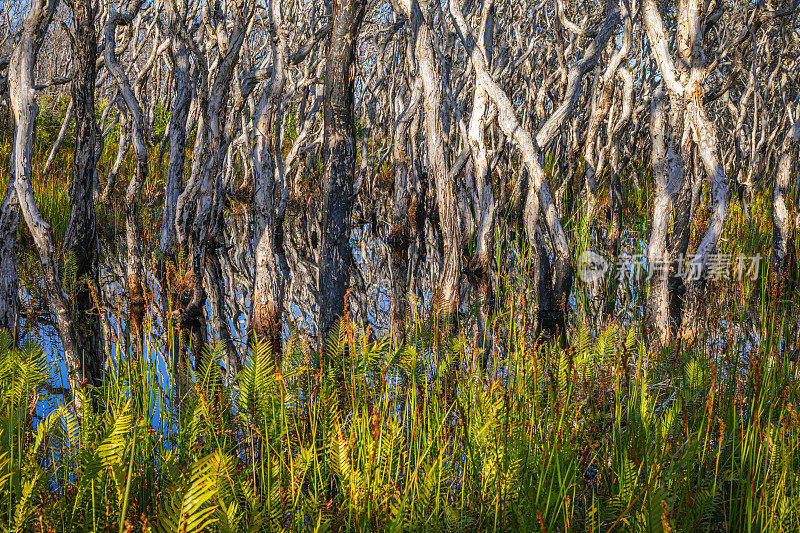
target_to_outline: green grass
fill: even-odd
[[[515,346],[494,371],[482,375],[469,365],[473,355],[462,335],[442,340],[431,321],[417,323],[408,345],[393,347],[388,339],[371,342],[350,324],[341,324],[324,347],[327,366],[318,369],[319,356],[295,336],[288,343],[281,368],[276,371],[267,345],[253,346],[236,390],[221,385],[218,349],[210,346],[184,397],[160,383],[153,366],[138,357],[122,359],[107,375],[100,412],[85,411],[81,422],[48,391],[51,371],[42,352],[32,343],[15,350],[5,338],[0,346],[0,522],[9,531],[161,530],[166,531],[352,530],[633,531],[792,531],[800,527],[797,412],[800,390],[785,361],[770,365],[770,354],[759,348],[749,362],[742,357],[744,339],[733,336],[716,347],[648,354],[634,329],[608,328],[592,342],[587,328],[578,328],[566,352],[551,345],[529,350],[509,319],[503,346]]]
[[[165,352],[161,338],[147,337],[145,357],[116,352],[105,378],[97,412],[87,408],[79,417],[58,392],[57,370],[34,342],[24,342],[17,348],[0,336],[0,531],[214,531],[341,530],[370,531],[795,531],[800,529],[800,468],[798,407],[800,387],[784,343],[798,330],[791,305],[776,306],[767,267],[771,236],[769,187],[750,206],[752,218],[746,220],[740,203],[733,200],[720,253],[764,256],[760,279],[709,283],[702,337],[692,346],[673,345],[657,352],[648,348],[642,336],[641,307],[648,286],[642,281],[631,292],[633,315],[595,334],[587,327],[585,286],[576,281],[568,347],[531,345],[524,294],[531,289],[524,243],[517,249],[501,216],[495,254],[499,284],[494,324],[497,360],[485,373],[474,367],[480,355],[471,338],[471,313],[464,317],[463,330],[448,338],[438,331],[436,317],[415,317],[405,346],[386,338],[373,341],[353,323],[341,323],[320,353],[294,332],[284,347],[284,362],[276,369],[268,345],[252,345],[235,388],[221,385],[219,347],[208,346],[199,370],[190,374],[188,387],[178,390],[175,376],[161,376],[150,354]],[[71,149],[65,144],[48,181],[33,173],[37,201],[60,244],[68,218],[67,188]],[[640,247],[647,236],[652,192],[646,170],[639,168],[642,190],[627,185],[624,196],[625,237]],[[165,175],[153,148],[142,216],[147,235],[158,236],[159,194]],[[122,226],[119,195],[127,180],[121,178],[116,196],[97,207],[100,240],[113,245]],[[36,255],[23,228],[20,279],[28,294],[41,293]],[[575,256],[592,246],[592,236],[579,207],[563,220]],[[116,152],[113,132],[98,167],[104,178]],[[629,295],[614,284],[606,293],[619,309]],[[52,138],[61,121],[44,120],[39,129]],[[47,149],[37,149],[35,168],[43,167]],[[705,231],[699,219],[693,229],[693,243]],[[2,138],[0,159],[8,161],[7,139]],[[705,202],[696,210],[702,220]]]

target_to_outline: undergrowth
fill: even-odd
[[[76,414],[54,388],[46,356],[33,342],[16,348],[4,337],[0,349],[0,524],[9,531],[140,531],[383,530],[662,531],[797,530],[800,526],[797,405],[800,391],[788,361],[777,362],[767,353],[757,353],[756,361],[742,360],[739,339],[733,338],[716,350],[697,349],[648,354],[636,331],[612,325],[592,340],[586,327],[576,330],[566,351],[555,345],[530,348],[512,324],[503,345],[511,347],[485,373],[470,366],[470,350],[463,334],[442,340],[431,323],[419,322],[408,344],[396,346],[388,339],[372,341],[350,323],[341,323],[327,340],[322,357],[295,334],[284,347],[284,359],[277,368],[267,344],[254,344],[234,388],[221,385],[218,346],[209,346],[187,392],[180,398],[155,363],[134,355],[111,365],[95,404]]]

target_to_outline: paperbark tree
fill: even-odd
[[[19,313],[19,281],[17,269],[17,255],[19,244],[19,232],[20,212],[18,199],[15,187],[14,168],[13,156],[6,189],[0,210],[0,330],[4,330],[13,337],[16,335]]]
[[[711,204],[712,212],[709,227],[694,254],[691,265],[694,276],[686,281],[686,294],[683,299],[680,323],[680,336],[688,340],[694,340],[698,332],[697,316],[699,301],[704,291],[705,281],[705,270],[710,256],[719,241],[728,212],[728,197],[729,193],[726,176],[719,159],[719,144],[715,127],[707,116],[703,101],[704,96],[703,85],[706,75],[706,61],[703,40],[705,29],[705,19],[702,6],[698,0],[688,0],[680,3],[678,14],[677,47],[681,72],[680,76],[670,54],[661,16],[654,0],[644,0],[642,8],[645,29],[661,76],[669,93],[672,107],[681,107],[685,126],[698,153],[711,187]],[[659,332],[659,338],[668,338],[669,332]],[[657,327],[664,326],[662,318]]]
[[[42,173],[45,175],[49,174],[51,168],[66,136],[68,127],[72,119],[74,102],[71,99],[69,104],[56,140],[49,154]],[[77,35],[73,37],[77,39]]]
[[[415,196],[410,199],[409,191],[412,187],[413,162],[411,156],[409,129],[413,118],[417,115],[422,97],[422,80],[416,80],[410,92],[409,100],[397,121],[393,135],[393,142],[392,146],[395,169],[391,221],[387,241],[391,255],[390,263],[392,290],[392,335],[402,343],[406,337],[406,326],[407,304],[409,289],[409,249],[420,231],[417,214],[420,210],[419,201]]]
[[[559,105],[539,129],[535,136],[521,126],[509,97],[500,85],[492,77],[484,54],[477,45],[475,38],[464,17],[458,0],[450,0],[450,12],[476,74],[476,84],[482,88],[498,109],[498,125],[520,150],[524,167],[528,171],[529,181],[523,216],[525,230],[532,247],[535,264],[533,268],[534,282],[539,287],[538,302],[538,328],[549,337],[561,334],[563,343],[566,330],[566,313],[573,275],[569,245],[553,201],[542,164],[541,147],[547,146],[576,105],[580,93],[583,76],[596,65],[599,53],[604,48],[620,21],[619,11],[614,2],[609,2],[605,19],[597,35],[587,48],[582,58],[569,70],[565,94]],[[543,239],[537,235],[540,211],[544,216],[544,220],[553,248],[553,261],[551,270]]]
[[[79,353],[83,363],[84,378],[92,387],[98,387],[102,381],[103,363],[103,347],[99,311],[95,305],[98,282],[99,249],[97,237],[94,201],[94,180],[96,169],[95,151],[96,145],[95,97],[97,42],[94,26],[95,11],[91,0],[67,0],[72,12],[75,31],[72,46],[72,74],[71,93],[75,119],[75,146],[72,177],[69,190],[70,206],[69,224],[64,239],[64,247],[74,259],[75,268],[72,292],[72,311]]]
[[[665,103],[666,96],[660,86],[653,98],[651,109],[651,121],[652,153],[651,162],[656,185],[648,251],[648,264],[651,271],[648,311],[660,343],[668,344],[671,330],[670,295],[668,288],[668,281],[673,259],[667,247],[667,240],[670,221],[678,194],[683,186],[684,178],[684,165],[676,138],[678,132],[673,131],[666,116]]]
[[[31,181],[33,141],[39,109],[36,100],[34,77],[34,69],[42,43],[57,6],[57,0],[34,0],[25,21],[22,34],[13,54],[9,68],[9,99],[16,126],[13,153],[15,186],[22,214],[34,240],[42,267],[43,279],[50,301],[66,364],[69,384],[74,396],[76,407],[79,413],[81,404],[78,393],[86,383],[83,364],[70,311],[70,301],[64,290],[56,261],[50,226],[44,219],[35,200]]]
[[[177,202],[176,225],[179,242],[190,248],[192,279],[192,298],[179,318],[182,329],[191,332],[196,367],[200,364],[200,353],[205,342],[206,322],[204,310],[207,294],[205,284],[208,254],[217,254],[218,237],[222,232],[220,225],[224,191],[221,178],[232,135],[233,122],[228,120],[228,107],[234,73],[254,10],[254,2],[247,0],[237,0],[227,5],[227,14],[218,2],[206,5],[205,19],[208,23],[206,29],[214,40],[204,53],[183,24],[180,30],[184,42],[199,63],[198,102],[200,117],[191,175]],[[235,346],[225,340],[232,338],[227,321],[218,312],[211,317],[216,321],[213,328],[222,333],[225,349],[223,360],[225,367],[225,380],[230,383],[241,368],[241,359]],[[212,272],[209,281],[221,281],[221,277]],[[214,288],[214,294],[221,294],[222,288]],[[230,23],[224,23],[229,15]],[[211,268],[217,270],[212,262]]]
[[[179,34],[181,25],[188,15],[187,0],[173,0],[167,2],[168,24],[171,54],[173,59],[174,96],[169,120],[169,139],[170,149],[165,186],[164,208],[160,241],[160,251],[166,255],[171,254],[177,244],[177,235],[175,221],[178,198],[182,189],[186,155],[187,129],[187,120],[194,90],[189,51],[184,41]]]
[[[282,317],[287,269],[283,268],[285,258],[279,268],[277,254],[281,253],[283,245],[283,199],[286,188],[282,158],[282,145],[283,99],[287,76],[288,32],[284,26],[280,0],[270,2],[272,62],[272,74],[269,92],[265,90],[259,101],[254,122],[256,133],[254,152],[255,183],[254,188],[255,220],[255,274],[252,313],[252,329],[256,337],[270,342],[272,352],[277,362],[282,351]]]
[[[476,242],[473,256],[467,267],[468,277],[477,289],[482,300],[478,314],[477,335],[479,345],[483,345],[485,351],[482,360],[485,364],[491,352],[492,341],[491,328],[488,322],[494,311],[494,295],[492,287],[492,268],[490,255],[493,251],[493,233],[495,213],[495,202],[492,185],[491,170],[485,140],[485,132],[489,109],[489,97],[484,87],[476,84],[474,91],[468,130],[468,139],[473,159],[478,219],[475,238]],[[490,2],[484,4],[477,44],[486,60],[487,66],[491,69],[493,53],[494,4]]]
[[[53,144],[37,151],[23,180],[17,174],[16,154],[0,217],[0,326],[11,330],[56,323],[58,281],[67,305],[77,359],[98,351],[97,317],[111,346],[116,337],[117,290],[127,288],[129,313],[119,325],[133,336],[143,329],[147,279],[158,281],[153,317],[168,330],[177,362],[199,361],[208,338],[222,341],[223,380],[233,382],[251,338],[270,339],[275,356],[281,356],[283,332],[323,336],[343,313],[379,335],[390,330],[396,343],[408,342],[409,322],[438,312],[446,327],[469,327],[468,351],[505,356],[508,323],[492,310],[514,308],[513,319],[529,343],[564,335],[568,323],[590,322],[593,335],[611,321],[639,315],[638,285],[606,274],[602,281],[581,284],[573,299],[572,254],[587,245],[614,263],[621,253],[631,252],[631,211],[652,190],[641,182],[654,170],[648,239],[649,297],[643,313],[658,344],[692,336],[703,324],[700,306],[715,281],[679,277],[677,259],[694,257],[686,270],[706,278],[716,254],[732,250],[721,238],[726,222],[728,189],[736,193],[749,221],[763,215],[760,198],[772,195],[772,275],[794,281],[793,204],[787,197],[796,156],[795,114],[785,110],[797,98],[800,60],[793,16],[800,1],[739,4],[613,0],[436,3],[425,0],[351,0],[331,5],[324,0],[126,1],[119,3],[71,0],[76,23],[46,31],[32,89],[64,96],[57,84],[71,82],[69,111],[53,124]],[[69,181],[71,211],[65,243],[53,242],[55,277],[38,276],[47,293],[29,284],[28,235],[18,244],[20,181],[40,183],[35,172],[58,173],[74,124],[75,132],[74,176]],[[99,195],[97,161],[103,174],[111,167],[100,201],[123,208],[126,236],[92,222],[91,190]],[[165,175],[145,179],[153,143],[160,145],[156,173],[169,146]],[[0,106],[8,93],[10,60],[0,57]],[[12,49],[25,32],[0,27],[0,38]],[[91,97],[110,101],[96,125]],[[92,19],[106,30],[92,52]],[[16,255],[24,265],[25,285],[16,285]],[[13,109],[29,109],[29,101],[15,93]],[[97,384],[86,364],[75,375]],[[163,197],[163,219],[149,236]],[[49,252],[40,231],[35,251]],[[12,86],[19,88],[20,71],[11,69]],[[56,98],[52,107],[62,112],[67,103]],[[100,281],[93,295],[84,280]],[[51,210],[40,219],[59,220]],[[104,146],[120,132],[119,144]]]
[[[116,58],[116,28],[130,24],[136,16],[143,4],[143,0],[136,0],[126,13],[110,11],[104,27],[104,59],[106,68],[111,72],[129,114],[131,122],[131,136],[136,162],[135,171],[127,187],[124,200],[126,244],[126,278],[128,297],[128,325],[131,336],[139,347],[143,334],[145,310],[145,290],[143,270],[143,239],[139,216],[142,187],[148,176],[148,155],[145,137],[143,110],[126,73]]]
[[[790,238],[790,223],[785,196],[788,189],[794,161],[794,155],[800,142],[800,99],[797,99],[787,111],[789,120],[789,127],[781,146],[781,153],[777,168],[777,173],[772,198],[773,241],[772,248],[772,257],[774,282],[784,287],[790,274],[789,270]]]
[[[441,73],[442,65],[438,58],[432,22],[424,14],[418,0],[402,0],[402,6],[410,24],[410,35],[417,70],[423,86],[423,117],[428,165],[435,185],[439,227],[443,242],[442,259],[435,296],[437,311],[441,315],[445,330],[454,330],[458,320],[459,304],[459,290],[462,270],[461,259],[461,226],[458,215],[454,181],[450,176],[445,148],[445,127],[442,114],[444,84]]]
[[[329,42],[326,64],[323,102],[324,120],[323,155],[324,160],[323,181],[323,215],[319,272],[319,287],[320,307],[318,325],[319,342],[322,347],[328,334],[345,311],[345,298],[349,283],[352,255],[350,246],[353,182],[355,170],[356,153],[354,123],[354,87],[358,33],[362,22],[366,5],[363,0],[341,0],[335,7],[334,20]]]

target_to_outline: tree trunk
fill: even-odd
[[[488,112],[488,96],[483,88],[478,87],[475,91],[468,132],[468,140],[471,148],[474,165],[479,218],[476,230],[476,242],[475,251],[467,268],[468,278],[477,291],[482,301],[478,311],[478,328],[477,332],[478,346],[484,346],[484,355],[481,360],[485,365],[492,348],[491,328],[488,322],[494,313],[494,294],[492,288],[492,276],[491,255],[493,251],[493,238],[495,202],[493,194],[491,172],[484,137],[486,116]]]
[[[169,125],[169,139],[170,149],[165,188],[164,208],[160,241],[160,249],[163,254],[169,254],[177,244],[176,224],[175,223],[178,198],[182,188],[186,154],[187,119],[192,97],[193,90],[191,77],[189,53],[185,44],[177,34],[179,21],[178,17],[185,16],[185,0],[182,4],[183,10],[178,12],[173,2],[169,2],[170,30],[171,48],[174,65],[173,74],[175,82],[174,87],[174,95]]]
[[[790,273],[788,268],[790,232],[789,215],[786,205],[785,196],[789,185],[793,164],[793,153],[800,142],[800,114],[795,118],[792,113],[796,108],[800,108],[800,99],[788,110],[790,126],[781,147],[781,154],[778,164],[776,179],[773,194],[773,205],[772,209],[773,229],[772,258],[773,274],[775,282],[784,289],[787,280],[790,279]],[[796,274],[792,271],[791,278]]]
[[[255,119],[256,135],[253,160],[255,175],[254,197],[255,257],[256,264],[252,312],[252,331],[256,337],[269,342],[275,363],[279,364],[282,352],[282,320],[287,272],[279,268],[276,254],[281,253],[283,245],[283,214],[279,212],[285,184],[282,161],[282,126],[283,117],[282,102],[286,78],[286,66],[287,52],[286,33],[283,25],[280,2],[275,1],[271,4],[273,71],[270,90],[263,93],[259,101]]]
[[[97,127],[95,122],[96,42],[94,27],[94,13],[91,0],[73,0],[71,4],[75,29],[73,44],[71,93],[75,117],[75,145],[73,173],[69,191],[71,207],[68,227],[64,240],[64,246],[74,257],[76,265],[72,310],[79,352],[83,360],[84,378],[90,386],[97,387],[102,382],[103,361],[102,333],[99,312],[95,307],[95,296],[98,286],[98,259],[99,249],[95,224],[93,185],[95,170],[95,152]]]
[[[676,198],[683,184],[683,161],[675,142],[675,132],[671,130],[666,118],[664,90],[660,86],[653,98],[651,108],[652,165],[655,182],[655,197],[648,251],[648,266],[651,274],[648,307],[650,321],[662,346],[668,344],[674,329],[670,319],[670,295],[668,289],[668,282],[673,259],[667,247],[667,236]]]
[[[612,11],[597,36],[579,64],[574,67],[579,76],[570,74],[567,95],[555,114],[544,124],[535,138],[519,122],[510,99],[503,89],[491,76],[484,56],[477,47],[474,37],[462,14],[458,0],[450,0],[450,12],[454,19],[461,39],[469,55],[476,72],[476,84],[485,90],[489,98],[498,107],[498,122],[501,129],[520,149],[522,162],[529,175],[529,182],[523,214],[525,230],[534,255],[539,257],[538,261],[541,267],[551,267],[552,276],[547,276],[544,283],[538,283],[540,300],[536,305],[538,312],[538,330],[551,338],[560,334],[565,343],[566,310],[572,285],[572,267],[569,245],[555,207],[541,162],[542,158],[538,141],[540,137],[543,144],[547,144],[555,131],[571,111],[576,99],[573,95],[578,89],[582,76],[596,58],[598,51],[610,36],[619,19],[619,12]],[[552,266],[542,240],[536,237],[540,211],[544,216],[544,220],[553,248]],[[542,274],[534,272],[536,277]]]
[[[705,171],[710,183],[710,206],[712,210],[708,229],[694,253],[691,269],[701,274],[696,278],[688,281],[681,321],[680,337],[691,342],[696,339],[700,330],[700,323],[698,315],[700,299],[704,297],[705,281],[704,274],[711,255],[714,251],[721,237],[728,211],[729,191],[726,177],[719,159],[718,144],[715,127],[707,117],[701,103],[701,97],[696,96],[698,89],[695,85],[691,102],[687,106],[687,122],[691,125],[694,139]]]
[[[433,40],[434,34],[431,23],[425,17],[417,0],[403,0],[403,6],[411,23],[412,39],[417,66],[423,85],[423,118],[429,167],[434,180],[438,222],[443,244],[441,268],[436,289],[435,306],[446,331],[454,330],[458,321],[459,291],[461,275],[461,227],[458,215],[455,187],[455,182],[450,175],[445,149],[445,130],[442,113],[443,82]]]
[[[57,0],[35,0],[25,21],[23,32],[12,57],[9,69],[9,97],[12,113],[16,123],[13,154],[15,185],[22,213],[38,250],[44,277],[43,281],[50,299],[56,326],[61,342],[67,369],[69,384],[73,392],[77,411],[81,409],[78,392],[84,385],[83,368],[71,316],[69,299],[64,291],[56,262],[50,227],[43,217],[35,201],[31,180],[33,139],[39,108],[35,101],[34,70],[38,53],[45,33],[57,6]]]
[[[126,155],[130,146],[131,128],[130,119],[127,108],[125,104],[118,96],[113,103],[119,110],[118,118],[119,124],[119,139],[116,157],[107,177],[106,183],[100,195],[100,200],[106,203],[114,192],[117,177],[121,171]]]
[[[104,58],[106,67],[115,79],[116,84],[129,113],[132,127],[131,138],[136,160],[136,168],[126,190],[124,202],[126,238],[126,278],[128,294],[128,329],[139,348],[143,337],[145,306],[145,294],[143,276],[143,252],[142,247],[143,237],[139,219],[139,211],[141,200],[141,190],[148,173],[148,155],[145,143],[144,121],[142,109],[125,71],[118,62],[115,53],[116,42],[115,35],[117,26],[130,24],[141,6],[142,1],[138,0],[127,13],[123,14],[113,11],[109,15],[104,28]]]
[[[182,190],[186,156],[187,128],[187,121],[194,90],[189,52],[184,41],[180,36],[180,26],[185,18],[187,9],[186,1],[168,2],[168,25],[173,63],[174,95],[168,129],[168,136],[170,148],[165,185],[165,194],[159,247],[161,255],[157,264],[159,284],[161,288],[161,301],[163,325],[168,341],[174,379],[179,379],[176,364],[186,360],[186,345],[181,343],[177,317],[181,317],[187,302],[182,293],[175,275],[180,273],[176,260],[178,250],[177,225],[177,204]]]
[[[687,164],[689,138],[696,148],[710,184],[711,217],[709,227],[694,254],[691,268],[695,275],[685,281],[686,290],[680,312],[680,337],[689,341],[695,340],[699,331],[698,310],[705,286],[705,272],[709,259],[721,236],[728,210],[728,186],[724,171],[719,159],[718,141],[714,125],[707,117],[703,102],[704,98],[703,84],[707,74],[703,40],[705,29],[703,7],[698,0],[687,0],[679,3],[677,16],[676,47],[681,67],[681,77],[671,56],[660,12],[655,0],[644,0],[642,7],[644,25],[659,72],[670,95],[671,111],[675,122],[681,121],[682,155]],[[688,225],[678,230],[688,231]]]
[[[356,64],[357,38],[366,6],[364,0],[342,0],[337,4],[326,63],[323,104],[324,110],[323,169],[323,214],[321,248],[319,263],[319,285],[320,311],[318,325],[319,344],[323,345],[328,334],[345,310],[345,297],[348,289],[352,257],[350,248],[352,197],[356,155],[354,119],[354,84]]]
[[[389,264],[392,288],[392,335],[400,344],[406,341],[406,322],[409,287],[409,249],[418,232],[416,214],[418,203],[414,201],[409,201],[409,190],[412,185],[413,163],[410,156],[409,137],[409,128],[414,117],[417,113],[422,96],[422,83],[418,79],[413,85],[409,100],[397,122],[393,137],[394,181],[391,220],[387,242],[391,255]]]
[[[19,241],[19,230],[20,212],[17,194],[15,188],[13,156],[5,194],[0,209],[0,330],[5,330],[15,337],[18,325],[19,303],[19,282],[17,268],[17,253]]]
[[[195,57],[200,63],[201,78],[199,103],[201,116],[191,177],[179,199],[176,214],[179,237],[182,243],[190,233],[191,264],[193,283],[192,298],[180,318],[182,328],[191,330],[195,362],[197,367],[205,334],[205,324],[204,309],[206,301],[206,291],[203,282],[209,253],[215,253],[214,247],[221,230],[218,223],[223,200],[222,169],[230,143],[230,136],[227,130],[227,112],[233,77],[247,29],[254,10],[254,2],[247,0],[238,0],[227,4],[228,12],[223,14],[220,4],[216,4],[210,15],[215,22],[217,40],[227,42],[227,49],[210,71],[205,57]],[[222,22],[226,16],[231,16],[230,25]],[[191,202],[192,212],[185,209],[187,202]]]

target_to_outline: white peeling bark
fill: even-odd
[[[667,238],[670,221],[677,196],[683,185],[683,163],[675,139],[670,130],[665,109],[665,94],[661,86],[653,96],[651,107],[651,124],[652,153],[651,160],[656,187],[648,251],[648,264],[651,274],[648,307],[651,322],[662,345],[669,344],[671,333],[668,285],[669,270],[673,259],[667,248]]]
[[[199,107],[200,119],[191,175],[183,192],[178,199],[176,213],[176,226],[179,242],[190,246],[193,285],[192,298],[180,317],[181,328],[192,330],[195,365],[199,364],[201,351],[206,331],[205,318],[206,289],[204,283],[208,254],[215,254],[219,235],[223,234],[220,226],[223,197],[222,181],[223,165],[227,155],[231,137],[226,125],[229,100],[234,73],[254,10],[254,3],[250,0],[236,0],[226,5],[228,13],[223,13],[220,4],[207,5],[205,16],[210,37],[216,41],[216,49],[208,48],[212,56],[208,59],[182,25],[180,29],[183,40],[199,63]],[[239,355],[232,343],[226,342],[224,360],[226,368],[239,367]],[[228,328],[227,321],[217,327]],[[224,22],[229,15],[230,25]],[[222,278],[212,277],[215,282]]]
[[[450,0],[450,11],[476,73],[476,84],[482,88],[498,109],[498,122],[501,129],[515,144],[521,152],[523,163],[529,175],[529,186],[523,215],[525,228],[530,243],[534,243],[540,210],[544,215],[544,221],[554,248],[553,275],[552,284],[555,308],[541,308],[539,320],[540,325],[554,333],[559,329],[564,334],[566,307],[572,283],[572,266],[569,246],[566,235],[560,222],[541,163],[541,153],[531,133],[522,127],[515,114],[513,106],[507,94],[493,78],[489,72],[486,59],[478,47],[462,13],[458,0]],[[547,280],[549,286],[550,280],[548,275]]]
[[[186,155],[187,121],[193,94],[193,86],[189,51],[178,33],[179,17],[186,17],[186,1],[184,0],[178,5],[174,2],[168,2],[170,41],[174,63],[173,74],[174,80],[174,96],[171,109],[168,135],[170,148],[165,187],[165,194],[160,241],[160,251],[165,254],[171,252],[178,244],[177,233],[175,223],[178,198],[182,189]]]
[[[282,353],[282,316],[285,294],[285,280],[288,273],[279,269],[277,255],[283,247],[283,216],[278,211],[286,186],[282,162],[282,133],[283,111],[282,101],[286,82],[286,63],[288,54],[287,31],[284,27],[280,0],[273,0],[270,6],[273,73],[269,91],[263,91],[254,117],[255,131],[253,154],[254,184],[254,218],[255,274],[251,325],[256,337],[270,342],[272,353],[277,364]]]
[[[489,109],[489,98],[484,88],[476,84],[473,95],[473,103],[467,130],[467,138],[470,148],[474,165],[474,186],[477,200],[476,213],[478,219],[475,234],[476,241],[474,254],[467,268],[467,277],[475,287],[482,301],[478,313],[477,333],[478,345],[484,348],[482,363],[486,363],[492,351],[492,333],[489,321],[494,312],[494,293],[492,289],[492,274],[491,255],[493,251],[493,238],[495,203],[492,185],[491,169],[485,142],[485,133]],[[494,20],[494,6],[490,3],[484,6],[479,41],[482,55],[487,59],[487,66],[491,64]]]
[[[414,43],[414,55],[423,86],[423,118],[426,137],[427,157],[436,188],[436,201],[444,246],[442,268],[440,272],[437,293],[439,311],[447,318],[446,322],[453,326],[458,317],[458,303],[461,272],[461,227],[458,215],[454,181],[450,177],[445,149],[444,125],[442,115],[443,82],[440,72],[441,65],[436,56],[431,23],[426,19],[417,0],[403,0],[402,6],[411,24],[411,38]]]
[[[104,27],[104,59],[106,68],[111,72],[129,114],[131,122],[131,138],[136,161],[136,169],[127,187],[125,197],[126,257],[126,279],[128,295],[129,329],[137,339],[137,343],[141,342],[143,333],[145,309],[145,294],[143,270],[143,251],[142,246],[143,238],[139,218],[139,211],[141,200],[141,190],[148,173],[148,154],[145,142],[145,129],[143,112],[139,101],[134,92],[127,74],[117,60],[115,52],[116,46],[116,30],[118,26],[130,24],[141,7],[143,0],[137,0],[128,12],[122,14],[115,11],[110,11]]]
[[[543,150],[555,137],[557,132],[573,111],[582,93],[582,82],[585,75],[598,64],[599,56],[611,38],[620,22],[620,12],[614,0],[608,0],[606,18],[597,35],[586,49],[582,58],[571,67],[567,76],[567,84],[565,94],[560,104],[540,128],[535,137],[538,148]]]
[[[719,143],[715,127],[708,117],[703,102],[704,98],[703,83],[707,76],[703,42],[704,26],[703,7],[698,0],[685,0],[679,4],[676,45],[682,76],[678,77],[678,70],[671,56],[660,13],[654,0],[644,0],[642,8],[645,29],[660,73],[669,91],[672,106],[683,111],[685,134],[690,134],[692,143],[696,148],[710,186],[711,217],[709,227],[693,255],[692,271],[699,273],[698,279],[687,280],[681,315],[679,335],[690,342],[699,334],[698,305],[704,291],[704,276],[709,257],[719,242],[728,212],[728,183],[719,156]]]
[[[785,198],[794,164],[794,154],[800,141],[800,100],[797,100],[788,111],[790,125],[781,147],[781,155],[778,163],[776,179],[772,197],[773,201],[772,211],[773,227],[772,259],[773,273],[776,283],[784,284],[787,277],[787,257],[789,253],[790,225],[789,216]]]
[[[39,109],[35,100],[34,69],[43,38],[57,6],[57,0],[35,0],[25,21],[23,32],[12,57],[9,69],[9,99],[16,126],[13,151],[15,186],[23,216],[39,253],[44,281],[52,308],[56,326],[62,345],[70,386],[74,395],[81,389],[83,381],[81,360],[79,355],[75,331],[71,320],[69,299],[63,288],[56,261],[50,226],[44,219],[35,201],[31,180],[33,139]],[[79,397],[75,395],[76,411],[80,412]]]
[[[119,139],[116,156],[113,165],[107,177],[106,183],[100,195],[100,200],[104,202],[108,201],[113,193],[116,186],[116,181],[117,177],[121,171],[124,160],[130,146],[130,122],[127,108],[124,103],[118,97],[114,99],[114,104],[110,103],[108,107],[116,106],[120,109],[116,119],[119,124]]]
[[[477,191],[479,217],[476,230],[476,247],[468,269],[482,300],[478,315],[478,342],[484,346],[483,362],[487,360],[492,347],[491,328],[488,322],[494,311],[494,295],[492,289],[492,278],[491,255],[493,251],[493,237],[495,202],[492,186],[492,180],[488,156],[484,139],[485,123],[489,100],[486,91],[481,87],[476,87],[474,97],[468,132],[468,141],[471,147],[474,164],[475,184]]]

